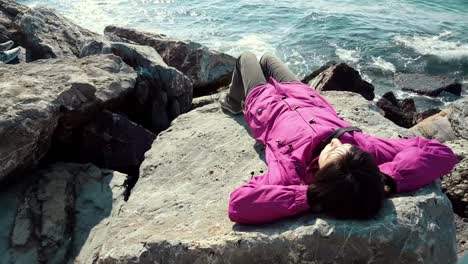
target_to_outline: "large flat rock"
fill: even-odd
[[[112,55],[90,56],[83,59],[58,59],[42,60],[32,63],[2,66],[0,72],[0,136],[0,181],[4,180],[10,174],[14,172],[18,173],[34,166],[43,158],[49,148],[53,134],[59,130],[64,137],[75,127],[89,121],[101,109],[117,105],[134,87],[137,76],[133,69],[124,63],[119,57]]]
[[[431,185],[416,192],[399,195],[385,201],[385,206],[376,219],[368,221],[339,221],[319,215],[307,214],[264,226],[245,226],[234,224],[227,217],[228,197],[232,190],[249,180],[252,174],[258,174],[266,168],[261,148],[256,147],[255,140],[250,137],[243,116],[232,117],[223,113],[216,103],[203,106],[178,117],[169,129],[161,133],[146,154],[140,172],[140,179],[132,192],[130,199],[112,220],[107,232],[107,239],[95,255],[97,263],[454,263],[456,259],[456,245],[454,220],[450,202],[435,184]],[[404,135],[406,131],[387,120],[379,113],[376,107],[357,94],[342,92],[326,92],[326,96],[343,116],[369,133],[384,137]]]

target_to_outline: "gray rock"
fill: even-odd
[[[85,41],[90,38],[97,36],[97,34],[91,32],[74,24],[62,16],[55,13],[54,10],[46,8],[33,8],[24,12],[17,16],[15,22],[21,31],[22,37],[22,46],[32,50],[33,59],[57,58],[68,57],[78,57]]]
[[[436,108],[432,108],[423,111],[416,114],[414,118],[414,121],[416,124],[421,122],[425,119],[437,114],[441,112],[441,110]]]
[[[324,70],[325,65],[316,72],[312,73],[312,76],[317,75],[307,83],[311,87],[312,87],[318,91],[328,91],[332,90],[343,91],[349,91],[357,93],[361,95],[368,100],[373,100],[375,96],[374,93],[374,86],[361,78],[360,73],[348,65],[344,63],[338,64],[330,64],[331,66]],[[306,80],[311,78],[310,77],[306,77]]]
[[[134,172],[137,174],[140,165],[144,158],[144,153],[150,148],[152,143],[156,136],[152,133],[144,128],[132,122],[124,116],[104,110],[103,112],[98,114],[88,123],[81,129],[77,131],[73,142],[73,146],[63,146],[74,151],[67,151],[65,148],[62,153],[72,152],[70,160],[83,162],[90,162],[100,167],[124,172],[128,174]]]
[[[399,89],[408,91],[412,91],[421,95],[436,96],[440,95],[442,92],[446,92],[454,94],[460,97],[462,88],[462,84],[452,78],[445,76],[429,76],[422,74],[397,74],[394,79],[395,84]]]
[[[391,122],[383,116],[382,110],[373,103],[371,102],[364,102],[358,94],[350,92],[343,92],[329,91],[322,93],[326,98],[334,107],[339,115],[356,126],[361,128],[366,133],[386,138],[395,138],[412,137],[416,135],[414,133]]]
[[[446,143],[454,152],[458,157],[460,162],[456,165],[452,172],[442,178],[442,188],[452,203],[454,211],[459,215],[463,217],[468,217],[468,140],[463,139],[461,140],[451,141]]]
[[[428,138],[435,139],[442,142],[458,139],[468,139],[468,98],[464,97],[451,105],[437,114],[434,115],[425,119],[416,125],[409,129],[418,135]]]
[[[448,113],[448,109],[447,109],[425,119],[419,123],[409,129],[420,136],[432,139],[435,139],[441,142],[447,142],[445,141],[455,140],[458,138],[455,133],[448,118],[447,117]]]
[[[101,234],[102,230],[106,230],[108,224],[107,219],[118,212],[123,201],[123,186],[125,179],[125,175],[107,170],[102,170],[92,165],[85,165],[58,163],[41,170],[26,178],[31,180],[11,185],[0,193],[0,200],[10,202],[0,209],[0,220],[3,224],[0,233],[2,239],[0,243],[0,263],[66,263],[71,260],[81,263],[92,263],[93,256],[97,244],[101,244],[105,237]]]
[[[223,94],[223,92],[220,92],[218,93],[195,98],[192,101],[192,109],[193,109],[216,102],[218,102],[220,98]],[[224,94],[226,92],[225,90]]]
[[[228,220],[227,211],[229,195],[232,190],[249,180],[252,171],[257,175],[266,168],[254,147],[255,141],[249,136],[243,116],[233,117],[222,112],[218,104],[210,104],[196,109],[175,119],[171,127],[159,135],[146,155],[140,171],[140,179],[137,183],[128,202],[122,206],[120,214],[114,217],[98,256],[96,263],[304,263],[455,263],[456,256],[455,226],[450,202],[434,183],[416,192],[399,195],[387,200],[383,209],[376,219],[368,221],[340,221],[313,214],[307,214],[268,225],[258,226],[235,225]],[[326,92],[326,96],[344,117],[352,117],[351,122],[378,136],[393,136],[406,131],[390,122],[380,115],[377,108],[357,94],[341,92]]]
[[[381,108],[384,112],[384,116],[396,124],[403,127],[408,128],[412,127],[415,123],[417,116],[416,107],[413,99],[407,98],[400,100],[396,98],[393,92],[387,92],[376,102],[377,106]]]
[[[139,31],[132,29],[124,28],[113,26],[107,26],[104,31],[106,35],[115,36],[130,40],[141,45],[146,45],[152,47],[157,50],[163,59],[168,65],[176,68],[189,77],[193,84],[195,97],[204,95],[215,92],[217,88],[230,84],[232,74],[236,61],[234,57],[211,50],[197,43],[189,41],[183,41],[170,38],[165,35]]]
[[[463,218],[455,214],[455,220],[457,232],[458,255],[460,258],[464,256],[468,256],[468,218]]]
[[[32,63],[4,66],[0,72],[0,132],[0,181],[4,180],[9,176],[14,177],[23,171],[36,165],[44,156],[48,150],[54,133],[58,140],[66,141],[72,130],[92,119],[94,114],[105,108],[111,108],[120,105],[126,96],[133,90],[137,76],[135,72],[118,57],[113,55],[91,56],[84,59],[64,59],[42,60]]]
[[[468,139],[468,97],[464,96],[461,100],[458,100],[452,104],[449,108],[449,113],[448,118],[456,135],[461,138],[466,139]]]
[[[330,61],[328,62],[317,69],[313,71],[313,72],[306,76],[300,81],[304,83],[304,84],[308,84],[309,82],[315,78],[321,73],[331,67],[336,65],[338,63],[334,61]]]
[[[81,53],[82,57],[94,54],[107,53],[112,53],[120,57],[138,72],[138,77],[136,89],[133,100],[130,100],[129,110],[127,112],[131,119],[151,130],[151,131],[158,132],[167,128],[172,120],[180,114],[189,111],[191,107],[192,95],[192,86],[190,80],[183,74],[174,68],[167,65],[156,51],[150,47],[118,42],[110,42],[102,38],[88,42],[83,49]]]
[[[21,34],[19,30],[14,22],[17,15],[28,10],[28,7],[18,3],[14,0],[0,0],[0,42],[4,42],[10,40],[17,42],[20,38],[20,34]]]

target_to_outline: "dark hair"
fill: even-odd
[[[348,152],[335,161],[329,163],[319,170],[313,178],[307,192],[307,198],[311,208],[319,206],[321,211],[339,219],[367,219],[376,215],[382,206],[384,197],[384,185],[380,171],[370,154],[357,147],[353,146]]]

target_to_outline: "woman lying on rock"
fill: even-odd
[[[415,190],[450,172],[458,160],[450,149],[436,141],[418,137],[406,139],[385,139],[365,134],[339,117],[332,106],[317,92],[301,82],[284,64],[272,55],[264,55],[259,62],[253,53],[245,52],[238,58],[229,92],[220,102],[222,108],[233,114],[243,113],[255,139],[265,145],[265,155],[269,170],[263,175],[254,177],[248,182],[231,193],[229,207],[229,216],[232,221],[244,224],[257,224],[270,222],[308,211],[322,212],[340,219],[367,219],[376,215],[382,207],[384,196],[395,193]]]

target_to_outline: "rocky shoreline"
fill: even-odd
[[[244,118],[228,116],[220,110],[217,100],[229,84],[235,58],[209,49],[197,43],[173,39],[167,36],[109,25],[101,36],[74,24],[51,9],[26,7],[11,0],[0,0],[0,41],[13,40],[25,52],[15,65],[0,65],[0,182],[0,199],[5,205],[0,211],[0,263],[307,263],[361,263],[368,260],[375,263],[427,263],[453,263],[468,250],[468,105],[466,97],[461,97],[447,108],[418,113],[411,98],[400,100],[389,93],[374,103],[374,86],[360,77],[357,71],[345,64],[330,63],[307,76],[303,81],[321,92],[335,107],[342,116],[368,133],[384,137],[409,137],[417,135],[436,139],[449,145],[459,157],[461,163],[440,181],[416,192],[389,198],[378,218],[366,222],[338,221],[318,215],[306,215],[265,226],[249,227],[234,225],[227,218],[227,200],[231,190],[249,178],[251,173],[265,170],[262,148],[250,137]],[[445,78],[429,81],[425,76],[398,76],[399,87],[435,96],[446,91],[460,97],[463,86]],[[431,86],[412,85],[408,80],[426,80]]]

